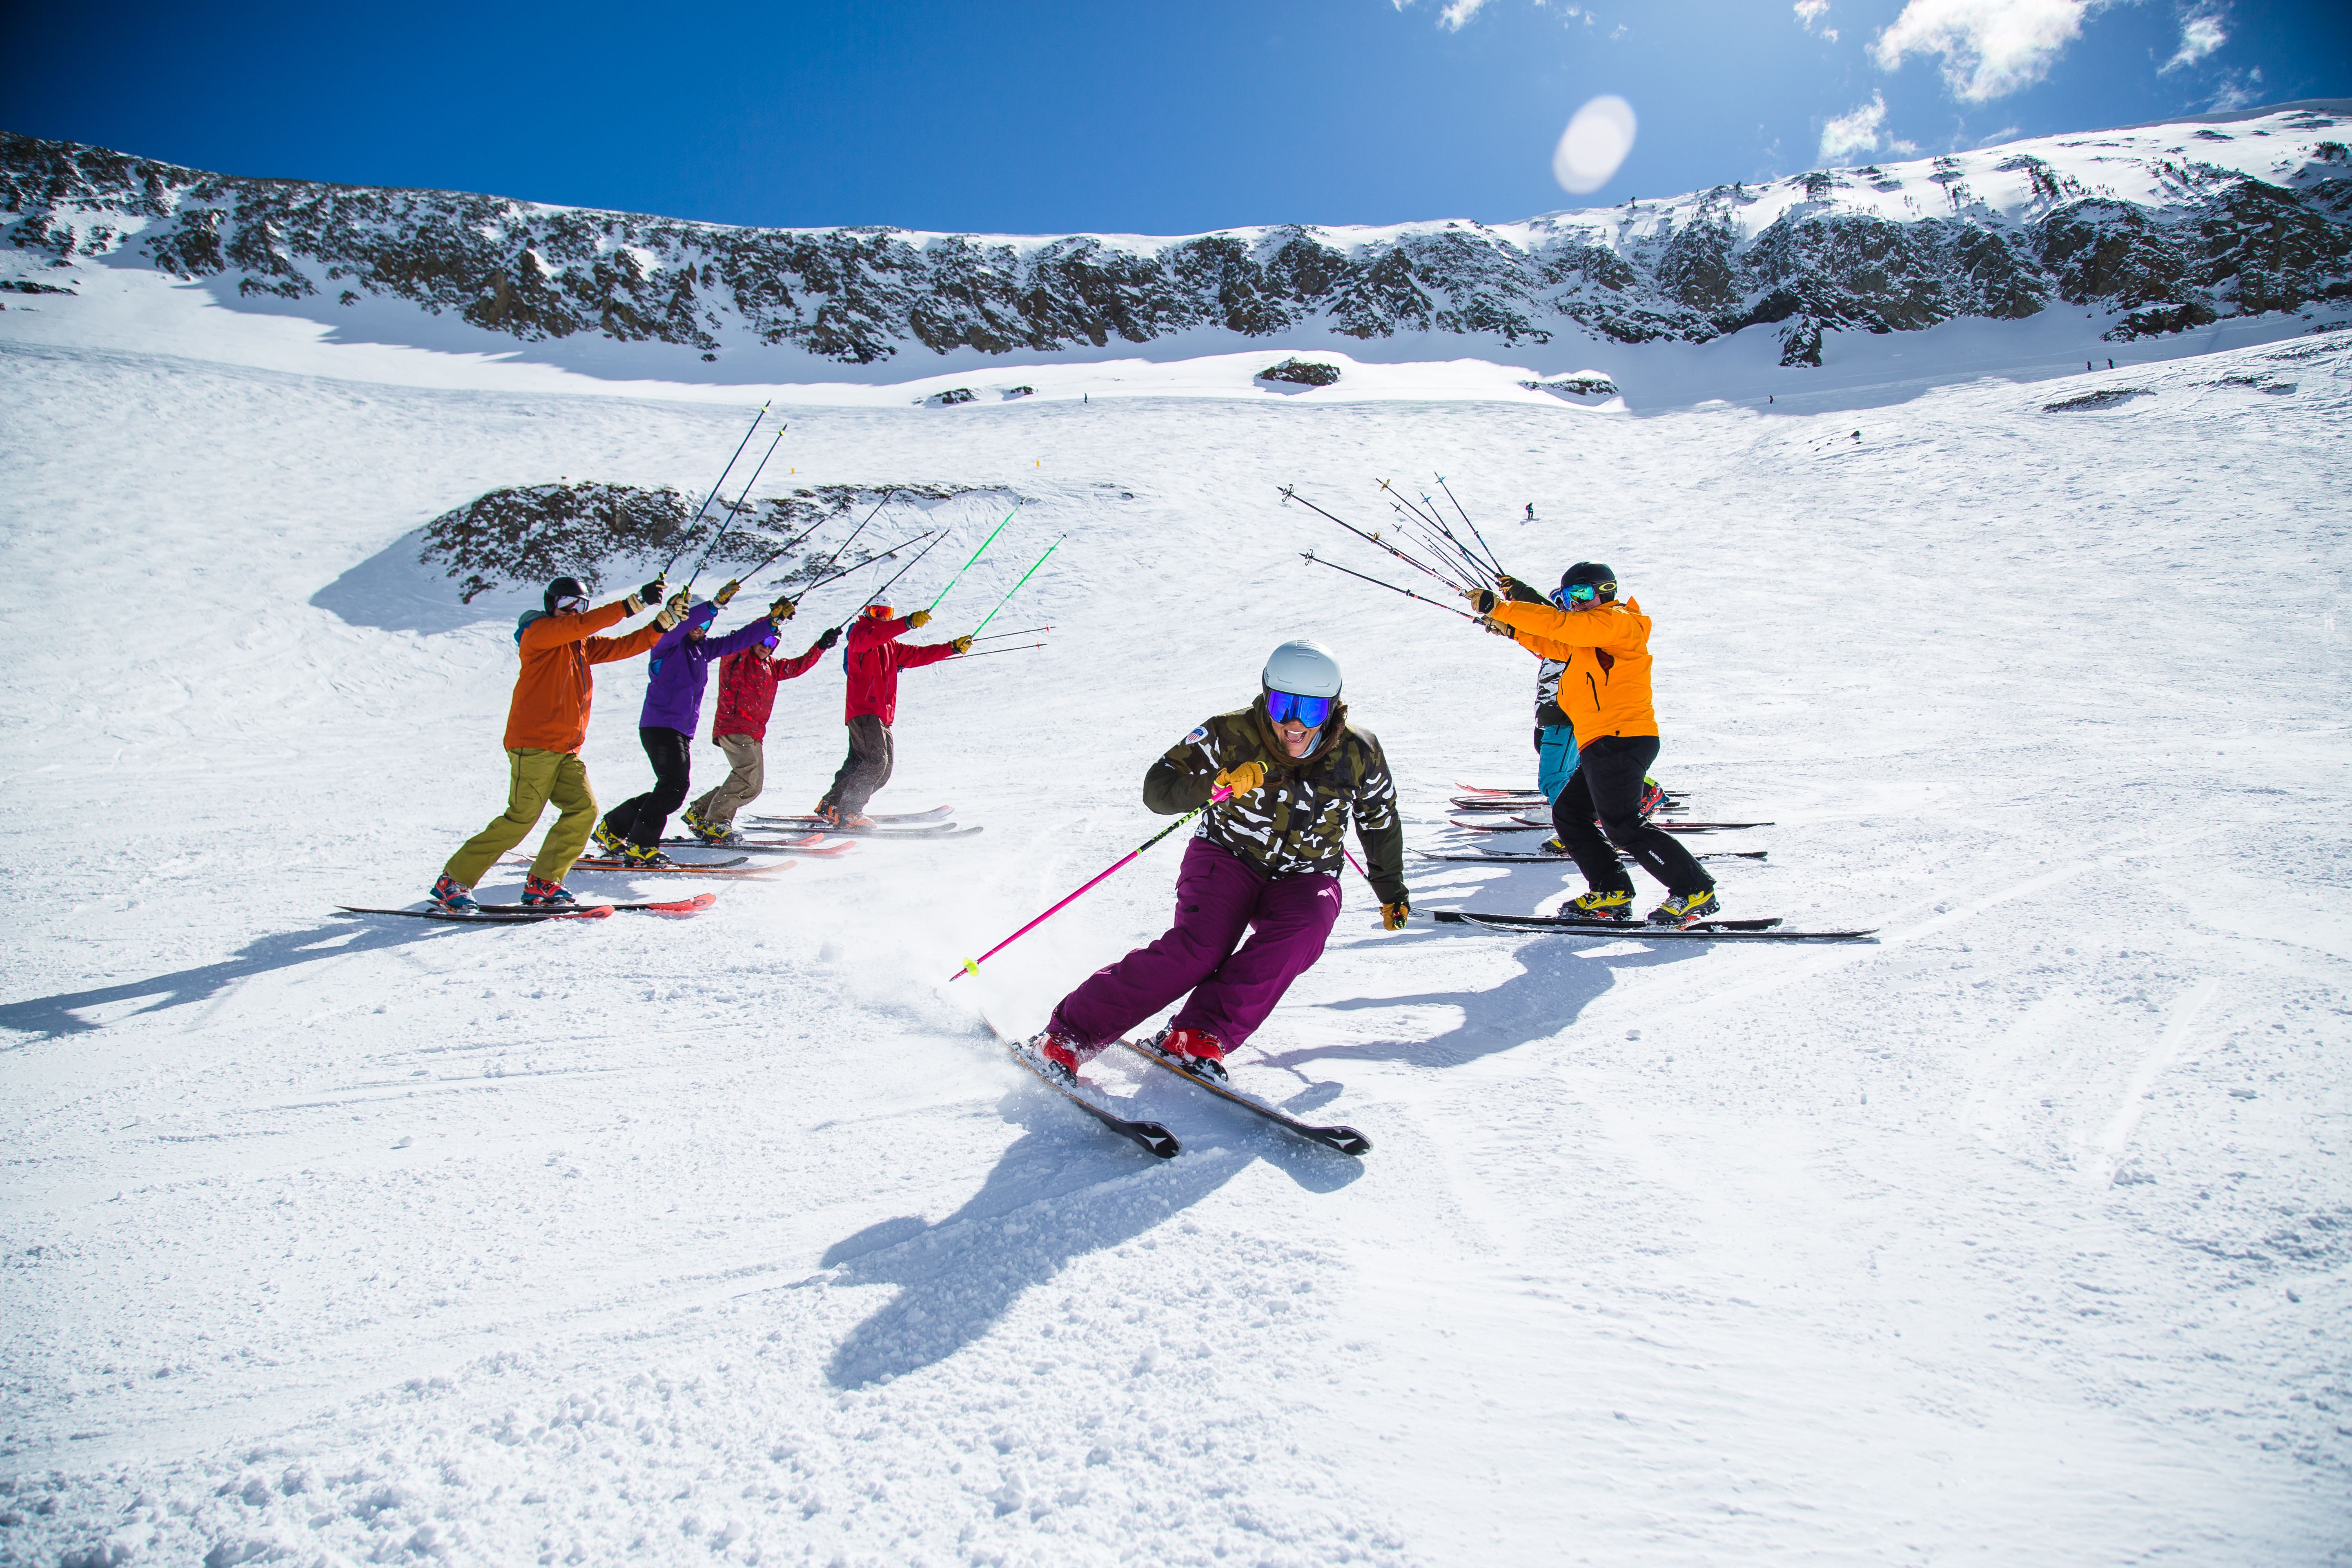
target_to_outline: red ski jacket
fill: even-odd
[[[845,660],[848,676],[845,713],[845,721],[868,714],[878,717],[886,727],[894,722],[898,673],[903,669],[921,667],[950,657],[956,652],[952,642],[912,647],[897,641],[908,628],[905,617],[882,620],[862,616],[854,621],[845,637]]]
[[[719,666],[719,700],[711,733],[714,742],[720,735],[744,735],[762,742],[779,682],[797,677],[814,666],[824,650],[814,644],[803,655],[788,659],[773,657],[762,658],[747,649],[725,657]]]

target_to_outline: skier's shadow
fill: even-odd
[[[309,963],[448,936],[448,929],[425,922],[401,922],[401,928],[354,920],[339,920],[320,927],[257,939],[231,958],[210,964],[138,980],[0,1005],[0,1028],[46,1039],[99,1029],[148,1013],[207,1002],[241,980]],[[0,1043],[0,1049],[17,1048],[31,1041]],[[104,1016],[90,1018],[80,1014],[108,1009]]]
[[[1319,1011],[1348,1012],[1448,1003],[1462,1008],[1462,1023],[1445,1034],[1432,1037],[1314,1045],[1265,1057],[1270,1066],[1294,1070],[1320,1058],[1407,1061],[1426,1067],[1453,1068],[1538,1039],[1549,1038],[1575,1022],[1586,1006],[1611,989],[1619,972],[1655,967],[1697,957],[1703,944],[1685,941],[1658,942],[1644,952],[1591,956],[1591,943],[1574,938],[1549,937],[1525,942],[1516,953],[1523,968],[1517,975],[1488,989],[1336,1000],[1315,1005]],[[1453,943],[1474,938],[1433,932],[1418,939]],[[1639,932],[1629,932],[1627,940],[1639,942]]]
[[[1278,1133],[1236,1124],[1224,1135],[1184,1127],[1185,1152],[1163,1163],[1102,1131],[1045,1089],[1024,1088],[1010,1093],[1003,1110],[1025,1133],[1006,1149],[981,1188],[954,1213],[931,1225],[913,1215],[879,1222],[835,1244],[822,1258],[835,1285],[896,1285],[899,1293],[853,1329],[830,1359],[827,1380],[838,1389],[859,1388],[934,1365],[983,1336],[1028,1289],[1049,1281],[1073,1260],[1140,1237],[1210,1195],[1262,1156],[1310,1190],[1329,1191],[1360,1175],[1360,1162]],[[1140,1113],[1153,1117],[1181,1103],[1146,1092]]]

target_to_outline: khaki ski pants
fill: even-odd
[[[762,741],[745,734],[715,736],[715,743],[730,761],[731,770],[726,780],[694,802],[692,808],[699,819],[715,827],[729,826],[739,811],[762,795],[764,781],[764,752]]]
[[[509,751],[509,794],[506,811],[467,842],[446,865],[444,873],[458,883],[472,889],[499,858],[526,837],[550,804],[561,814],[548,832],[530,868],[531,875],[561,882],[586,847],[598,810],[583,763],[577,753],[528,749]]]

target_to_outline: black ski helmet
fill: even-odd
[[[1588,584],[1594,586],[1596,602],[1611,602],[1616,598],[1617,584],[1613,572],[1605,564],[1583,561],[1572,566],[1562,575],[1559,592],[1564,596],[1572,584]]]
[[[587,590],[575,576],[560,576],[549,583],[543,595],[543,608],[548,615],[556,614],[556,605],[561,599],[571,597],[586,597]]]

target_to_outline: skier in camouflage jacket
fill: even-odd
[[[1348,723],[1336,660],[1316,644],[1286,644],[1268,663],[1265,689],[1248,708],[1210,718],[1150,765],[1144,781],[1144,803],[1161,816],[1207,808],[1180,868],[1174,924],[1160,940],[1098,971],[1062,1000],[1033,1049],[1067,1073],[1172,1002],[1190,994],[1158,1043],[1164,1051],[1211,1069],[1259,1027],[1294,980],[1319,957],[1340,907],[1345,831],[1352,818],[1388,929],[1401,928],[1410,910],[1402,867],[1402,834],[1391,777],[1378,738]],[[1327,688],[1302,699],[1277,687],[1278,682]]]

